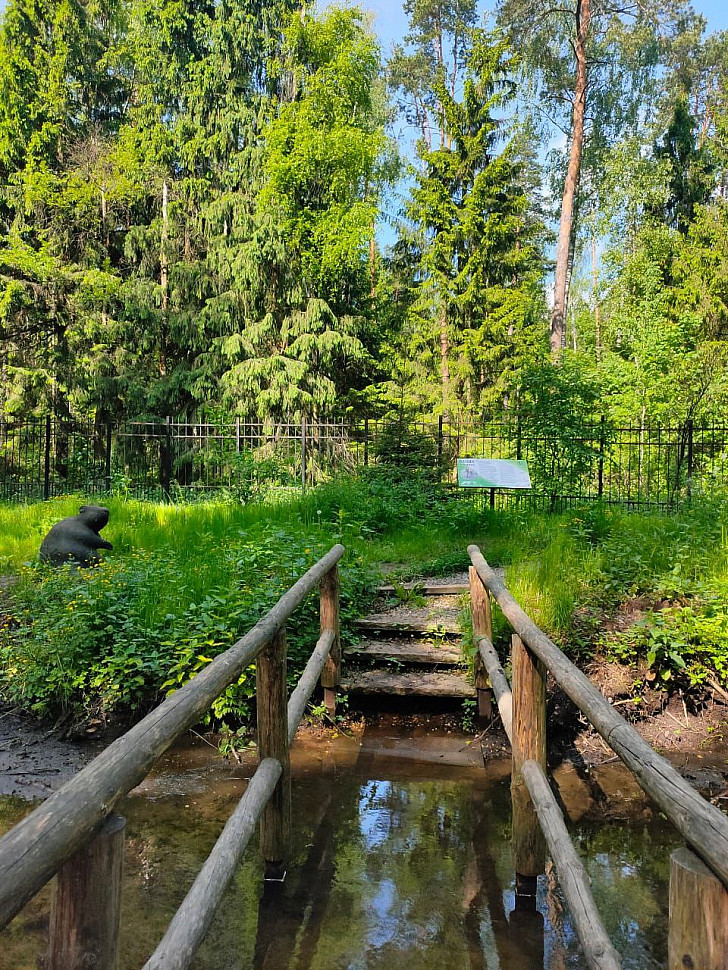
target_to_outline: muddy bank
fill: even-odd
[[[335,729],[305,724],[300,728],[291,753],[293,776],[342,774],[356,766],[376,775],[386,770],[387,776],[416,777],[424,771],[431,777],[467,777],[486,769],[492,777],[505,778],[510,774],[510,748],[498,721],[478,732],[463,732],[458,715],[390,714],[351,720],[345,727]],[[631,817],[652,813],[648,800],[627,770],[594,732],[583,731],[574,743],[559,745],[558,738],[550,747],[549,766],[564,809],[570,820]],[[31,801],[42,799],[61,786],[113,740],[113,734],[83,742],[59,739],[51,730],[8,711],[0,717],[0,795]],[[235,785],[252,774],[258,759],[254,748],[242,752],[234,759],[222,759],[217,749],[217,737],[188,731],[133,793],[155,798],[173,794],[202,796],[207,789]],[[713,738],[708,745],[687,746],[687,735],[682,744],[662,751],[676,767],[706,798],[728,809],[728,746]]]

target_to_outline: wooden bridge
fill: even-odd
[[[338,563],[345,551],[339,544],[310,569],[246,635],[113,744],[0,840],[0,929],[4,928],[54,875],[58,876],[51,923],[47,970],[117,970],[125,821],[112,811],[121,798],[142,781],[158,757],[208,710],[213,701],[255,660],[256,664],[259,767],[157,948],[143,970],[181,970],[190,966],[258,823],[267,879],[285,878],[291,823],[289,747],[319,677],[328,707],[333,710],[341,674]],[[474,638],[478,651],[475,683],[481,711],[488,711],[492,691],[512,747],[513,856],[518,906],[535,908],[536,879],[544,870],[547,844],[582,946],[586,965],[594,970],[614,970],[622,965],[600,921],[586,874],[572,844],[546,775],[546,670],[573,701],[687,841],[671,858],[669,970],[728,970],[728,817],[706,801],[631,728],[589,681],[523,611],[475,546],[470,546],[470,595]],[[310,591],[320,588],[321,635],[290,699],[286,696],[286,623]],[[512,626],[512,690],[492,643],[491,596]]]

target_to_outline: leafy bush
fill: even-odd
[[[323,545],[281,528],[265,528],[251,535],[243,531],[231,535],[223,549],[205,543],[193,559],[182,549],[168,548],[133,552],[89,570],[57,569],[42,565],[23,567],[14,594],[14,622],[7,623],[0,636],[1,688],[3,699],[39,714],[58,715],[67,712],[80,717],[105,716],[111,712],[136,710],[186,682],[245,633],[325,550]],[[289,627],[289,674],[296,680],[318,637],[318,600],[314,593],[301,605]],[[238,721],[249,716],[256,683],[251,670],[247,672],[212,705],[214,719]],[[358,612],[357,603],[367,585],[365,570],[354,557],[342,564],[341,609],[344,618]],[[204,593],[199,596],[200,578],[195,572],[208,573]]]

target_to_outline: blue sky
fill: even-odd
[[[399,41],[405,33],[407,24],[401,3],[396,0],[361,0],[362,5],[372,11],[376,18],[376,27],[385,55],[389,52],[393,43]],[[724,0],[693,0],[693,8],[707,18],[709,30],[728,29],[728,3]],[[480,3],[483,10],[487,9],[493,5]]]

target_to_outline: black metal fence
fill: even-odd
[[[576,428],[568,426],[546,434],[514,418],[476,428],[443,421],[308,421],[212,420],[207,417],[121,423],[117,425],[46,418],[0,420],[0,497],[9,500],[41,499],[72,492],[127,494],[147,498],[190,498],[196,493],[224,490],[244,501],[273,489],[300,489],[364,467],[389,466],[426,470],[445,486],[456,484],[456,458],[469,457],[526,459],[534,486],[530,493],[492,495],[492,501],[528,501],[554,508],[594,499],[636,507],[676,507],[696,490],[728,484],[728,425],[633,425],[617,428],[605,420]]]

